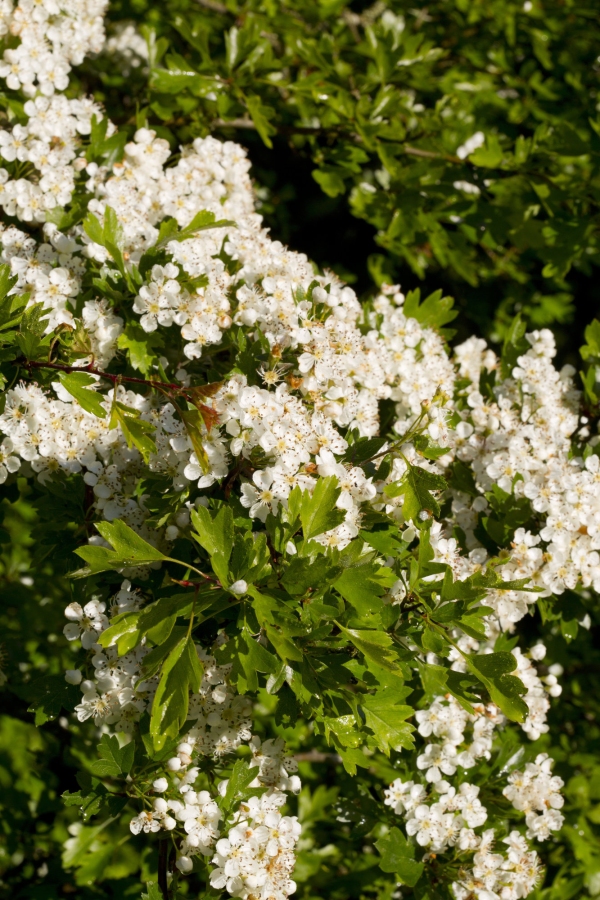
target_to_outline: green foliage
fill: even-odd
[[[123,788],[172,754],[187,719],[189,690],[197,690],[203,672],[193,639],[210,644],[219,632],[227,642],[212,645],[218,662],[231,664],[231,683],[258,698],[258,729],[263,738],[283,736],[300,761],[305,787],[296,804],[305,831],[297,869],[298,898],[389,900],[399,882],[416,898],[442,896],[400,829],[381,825],[381,785],[392,778],[416,743],[411,719],[422,698],[450,692],[467,709],[491,698],[513,722],[527,713],[509,644],[485,656],[463,654],[467,673],[450,669],[454,630],[479,640],[487,590],[524,590],[527,585],[502,581],[494,565],[458,583],[448,566],[434,563],[428,540],[428,517],[442,515],[446,485],[475,494],[468,466],[456,461],[444,478],[408,461],[404,478],[385,490],[420,531],[417,551],[388,516],[367,524],[344,551],[323,547],[314,540],[343,521],[336,478],[321,479],[312,495],[295,487],[281,516],[266,519],[267,535],[254,533],[225,489],[215,489],[207,506],[193,507],[191,536],[168,557],[118,520],[97,526],[107,546],[91,545],[87,487],[77,473],[30,487],[14,476],[1,505],[7,542],[0,546],[3,604],[0,619],[9,659],[6,715],[0,717],[0,779],[5,850],[0,858],[1,888],[16,898],[113,898],[143,897],[161,900],[151,835],[136,849],[128,840],[132,808]],[[339,257],[360,276],[360,290],[398,278],[425,283],[406,297],[405,313],[445,335],[456,314],[449,292],[484,332],[503,339],[502,372],[509,375],[523,351],[526,328],[568,323],[580,297],[587,299],[597,263],[599,126],[595,90],[598,27],[592,13],[568,3],[548,9],[505,0],[485,6],[449,0],[424,10],[393,0],[386,12],[307,0],[289,5],[253,2],[145,4],[114,4],[112,16],[145,22],[151,61],[126,82],[100,60],[77,76],[126,127],[107,138],[107,119],[94,121],[85,159],[107,166],[121,159],[133,121],[122,105],[123,91],[138,109],[136,123],[154,127],[174,145],[209,132],[247,142],[262,186],[263,212],[278,237],[296,235],[321,265],[330,263],[319,236],[330,221],[349,249]],[[566,666],[564,702],[552,709],[550,734],[541,739],[567,783],[567,827],[547,851],[548,872],[535,900],[597,895],[600,869],[598,615],[588,598],[573,591],[541,603],[527,630],[550,645],[549,658]],[[144,674],[159,684],[140,738],[125,744],[81,722],[63,730],[60,716],[77,704],[81,691],[62,678],[74,659],[60,636],[65,603],[113,595],[124,570],[144,593],[144,608],[114,616],[98,643],[122,656],[146,642]],[[135,265],[126,261],[118,221],[109,206],[101,223],[77,197],[69,210],[50,210],[46,219],[64,229],[78,223],[111,257],[87,289],[119,305],[126,292],[136,292],[169,241],[184,241],[205,228],[230,229],[232,223],[201,211],[184,230],[171,218],[160,223],[159,240]],[[53,339],[72,358],[88,355],[85,334],[47,335],[43,310],[13,291],[17,280],[6,265],[0,268],[0,372],[3,388],[48,359]],[[494,486],[476,535],[492,553],[506,554],[516,529],[532,519],[531,506]],[[162,353],[178,354],[126,317],[115,379],[130,367],[150,379],[159,374]],[[156,450],[152,425],[115,398],[108,419],[146,459]],[[595,320],[585,331],[583,386],[593,419],[600,399],[600,324]],[[196,401],[179,398],[177,408],[202,467],[210,419],[200,387]],[[106,418],[93,373],[48,372],[87,412]],[[218,771],[230,778],[221,805],[224,816],[253,794],[256,770],[242,758]],[[386,437],[351,440],[343,460],[371,474],[374,460],[386,466]],[[226,346],[253,384],[265,349],[231,333]],[[173,500],[163,482],[136,484],[158,520]],[[415,448],[427,461],[445,453],[424,435],[414,435]],[[381,598],[406,573],[406,601],[391,607]],[[73,549],[88,565],[74,575],[90,577],[89,589],[62,576],[73,566]],[[462,159],[455,151],[478,130],[485,136],[482,145]],[[138,566],[161,563],[160,575],[137,579]],[[507,760],[521,748],[508,740],[497,758]],[[215,384],[223,373],[216,358],[206,379]],[[303,166],[312,173],[301,188],[294,181]],[[594,619],[591,633],[580,627],[587,613]],[[360,252],[344,235],[358,232]],[[248,584],[242,594],[230,590],[240,580]],[[310,740],[316,756],[302,759]],[[36,586],[24,581],[35,570]]]
[[[69,394],[75,398],[83,409],[101,418],[105,418],[107,414],[105,409],[102,405],[101,397],[93,391],[89,389],[90,385],[96,384],[96,380],[89,374],[82,372],[74,372],[67,374],[60,372],[59,379],[61,384]]]
[[[73,574],[78,577],[85,577],[90,574],[95,574],[113,569],[119,571],[124,568],[150,562],[160,562],[169,559],[156,548],[144,540],[126,524],[118,520],[112,523],[102,522],[97,524],[97,528],[104,540],[111,544],[112,549],[99,546],[85,546],[77,549],[78,555],[88,563],[88,567]]]
[[[134,753],[134,744],[130,742],[121,748],[118,739],[114,736],[103,735],[97,747],[99,759],[92,761],[90,769],[93,774],[102,777],[109,776],[127,775],[132,768]]]
[[[412,887],[417,883],[423,870],[423,863],[414,862],[414,847],[408,843],[399,828],[392,828],[386,835],[378,840],[375,844],[381,855],[379,866],[383,871],[395,874],[400,882]]]
[[[319,479],[313,494],[306,491],[302,493],[302,499],[299,510],[299,515],[305,540],[309,540],[339,525],[344,519],[344,511],[336,509],[336,502],[341,492],[335,477]]]
[[[176,738],[187,719],[190,690],[198,693],[202,676],[202,666],[196,652],[195,645],[189,635],[181,637],[167,655],[161,670],[161,674],[153,704],[150,723],[150,730],[156,750],[162,750],[168,738]]]
[[[277,229],[322,262],[334,262],[319,249],[312,218],[318,208],[341,236],[339,257],[364,280],[368,271],[379,281],[424,279],[437,290],[441,282],[460,300],[471,319],[487,331],[501,335],[518,309],[531,326],[563,325],[574,317],[574,298],[588,299],[598,259],[597,192],[600,128],[594,95],[597,25],[593,14],[571,2],[547,9],[510,0],[475,6],[456,0],[443,0],[423,14],[404,0],[393,0],[380,9],[302,0],[291,10],[279,4],[258,4],[250,0],[221,5],[184,6],[182,0],[172,0],[165,7],[115,7],[113,14],[143,21],[152,50],[143,114],[176,144],[192,136],[214,132],[248,142],[272,195],[265,200],[265,211]],[[105,74],[101,86],[109,102],[119,103],[118,79]],[[302,204],[290,161],[303,160]],[[483,136],[470,153],[459,149],[479,132]],[[366,237],[369,248],[368,268],[359,246]],[[364,231],[352,223],[351,214],[369,224]],[[146,88],[145,79],[138,73],[134,91]]]

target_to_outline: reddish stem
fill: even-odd
[[[91,364],[87,366],[80,367],[48,362],[24,360],[22,363],[24,367],[29,369],[34,368],[52,369],[69,373],[78,372],[86,372],[107,379],[113,383],[113,385],[122,382],[141,384],[159,389],[167,389],[179,391],[186,391],[181,385],[154,380],[150,380],[131,376],[117,375],[100,371]]]

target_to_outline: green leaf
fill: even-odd
[[[421,876],[424,867],[423,863],[414,861],[414,848],[397,827],[392,827],[388,833],[374,843],[381,856],[379,863],[380,868],[385,872],[397,875],[399,881],[411,887],[415,886]]]
[[[320,186],[325,193],[330,197],[335,197],[345,192],[346,188],[345,181],[338,169],[331,168],[329,169],[320,168],[313,170],[312,175],[314,179]]]
[[[257,773],[257,768],[248,766],[248,763],[242,760],[237,760],[234,765],[232,773],[228,781],[226,791],[220,804],[226,816],[238,802],[249,796],[249,786],[256,777]]]
[[[163,895],[158,883],[154,882],[147,882],[146,884],[147,892],[141,895],[141,900],[164,900]]]
[[[400,483],[389,485],[384,491],[390,496],[397,496],[404,495],[402,511],[405,520],[417,520],[418,515],[423,509],[436,517],[440,515],[440,504],[431,492],[445,490],[446,482],[443,477],[430,472],[420,467],[408,463],[408,467]]]
[[[27,359],[35,360],[41,356],[47,354],[51,339],[51,335],[43,335],[47,325],[47,319],[51,313],[40,303],[34,303],[25,310],[22,316],[16,340],[21,352]]]
[[[278,659],[257,641],[248,628],[243,627],[241,634],[235,635],[215,651],[215,655],[219,663],[232,665],[230,677],[240,693],[245,693],[259,689],[258,673],[274,675],[280,667]],[[282,679],[285,674],[284,666]]]
[[[103,227],[97,217],[93,213],[89,212],[83,224],[83,228],[88,237],[95,243],[104,246],[104,232]]]
[[[140,452],[146,463],[149,461],[150,455],[157,452],[157,448],[154,439],[150,436],[155,430],[155,426],[151,423],[145,421],[140,418],[122,417],[120,422],[123,433],[129,446],[134,445]]]
[[[73,396],[84,410],[93,414],[100,418],[104,419],[107,415],[107,411],[102,405],[102,401],[106,399],[103,395],[100,395],[94,391],[88,389],[90,385],[96,385],[98,380],[86,373],[82,372],[74,372],[67,374],[61,372],[59,375],[60,382],[67,392]]]
[[[391,636],[384,631],[348,629],[338,624],[341,631],[364,656],[367,662],[371,661],[380,667],[403,677],[404,670],[395,650]]]
[[[336,476],[331,476],[318,480],[312,493],[303,490],[299,514],[305,539],[309,540],[336,527],[345,520],[345,512],[336,508],[336,504],[341,492]]]
[[[113,208],[106,205],[104,216],[104,226],[103,230],[104,238],[104,246],[108,247],[112,246],[119,249],[119,254],[121,253],[120,246],[123,241],[123,229]]]
[[[374,694],[363,695],[360,699],[360,706],[365,716],[366,725],[373,731],[376,743],[380,750],[389,756],[390,750],[413,749],[414,741],[412,734],[414,727],[405,721],[415,713],[413,708],[398,702],[398,695],[394,687],[381,690]]]
[[[189,703],[189,691],[198,692],[202,678],[202,665],[198,657],[192,637],[186,635],[172,649],[163,665],[160,679],[152,707],[150,725],[150,731],[155,749],[160,750],[168,739],[177,737],[187,718]]]
[[[200,232],[209,229],[227,227],[235,227],[235,221],[224,219],[217,219],[212,211],[202,210],[196,213],[188,225],[180,230],[175,219],[167,219],[162,222],[160,227],[158,239],[155,248],[165,247],[169,242],[174,241],[181,242],[192,238]]]
[[[497,135],[493,134],[486,134],[485,145],[477,149],[469,155],[469,161],[476,166],[491,168],[495,168],[499,166],[503,159],[503,152]]]
[[[444,297],[442,290],[438,290],[427,297],[424,301],[420,304],[420,288],[408,293],[402,309],[406,317],[416,319],[422,326],[441,330],[444,325],[454,320],[459,312],[453,309],[454,301],[452,297]]]
[[[102,876],[105,871],[115,852],[115,846],[111,843],[106,843],[97,849],[94,849],[82,859],[82,863],[77,869],[75,876],[75,881],[78,886],[84,886],[95,885],[102,880]]]
[[[388,568],[383,568],[379,565],[371,562],[360,566],[356,566],[346,569],[338,579],[334,582],[333,586],[357,611],[360,615],[367,616],[379,611],[383,605],[380,599],[389,587],[390,575],[396,580],[394,573]]]
[[[144,562],[157,561],[165,561],[169,559],[163,553],[140,537],[137,533],[122,521],[117,520],[111,523],[107,522],[98,523],[96,527],[104,539],[110,543],[116,553],[130,565],[137,565]]]
[[[154,424],[141,419],[139,411],[113,400],[109,425],[109,429],[120,427],[129,448],[135,446],[140,452],[147,463],[151,454],[156,452],[156,445],[151,435],[155,430]]]
[[[158,350],[162,349],[164,345],[162,337],[158,332],[146,333],[137,322],[129,322],[119,336],[117,343],[119,349],[126,351],[131,365],[147,377],[159,360]]]
[[[17,283],[18,277],[12,275],[10,265],[6,264],[2,264],[0,267],[0,301],[4,300]]]
[[[125,567],[141,565],[159,561],[160,562],[170,560],[162,552],[148,543],[122,521],[117,520],[111,523],[107,522],[96,523],[97,529],[105,540],[110,543],[113,549],[88,545],[74,550],[77,554],[88,563],[88,570],[80,570],[73,576],[80,577],[110,570],[119,570]]]
[[[136,611],[128,611],[117,616],[112,620],[112,624],[103,632],[98,637],[98,643],[105,648],[116,645],[119,656],[125,655],[138,644],[142,637],[139,627],[140,613]]]
[[[161,643],[154,648],[144,657],[143,664],[143,669],[145,677],[149,678],[154,676],[160,671],[163,661],[168,657],[171,652],[183,639],[187,635],[188,627],[180,626],[175,626],[168,637]]]
[[[496,653],[477,655],[462,654],[471,672],[485,685],[492,700],[510,720],[524,722],[529,712],[528,706],[521,698],[526,692],[526,688],[518,677],[509,674],[517,668],[516,658],[510,653],[505,651],[501,651]]]
[[[270,107],[264,105],[258,95],[249,95],[245,100],[248,111],[259,135],[266,146],[271,149],[273,145],[270,136],[277,133],[277,129],[270,123],[269,118],[274,115],[274,110]]]
[[[292,559],[282,578],[282,583],[291,595],[302,595],[309,589],[318,594],[330,587],[332,581],[342,572],[341,566],[334,563],[331,558],[322,555],[313,560],[309,558],[296,556]]]
[[[81,695],[79,690],[76,686],[68,684],[63,675],[47,675],[26,686],[24,693],[29,703],[28,712],[35,712],[35,725],[38,727],[57,718],[63,708],[70,712],[79,701]]]
[[[100,759],[92,761],[89,768],[93,774],[99,777],[114,777],[122,774],[127,776],[133,764],[135,745],[132,741],[120,748],[117,736],[111,736],[104,734],[98,745],[98,751]]]
[[[388,442],[386,438],[375,437],[373,438],[360,438],[348,447],[342,459],[343,462],[358,466],[380,453]]]
[[[526,322],[522,320],[520,312],[514,318],[506,333],[501,356],[501,368],[503,378],[508,378],[512,376],[512,372],[516,365],[518,357],[524,354],[530,349],[530,345],[524,336],[526,332]]]
[[[253,609],[261,626],[265,631],[280,658],[287,662],[292,661],[302,661],[304,656],[300,648],[290,639],[297,627],[297,620],[291,616],[287,606],[275,598],[260,592],[254,585],[249,585],[248,592],[252,599]]]
[[[586,326],[585,333],[586,344],[580,348],[580,352],[582,359],[586,360],[595,359],[600,360],[600,321],[594,319],[590,324]]]
[[[214,514],[205,507],[200,507],[191,513],[192,523],[197,533],[195,537],[210,556],[220,554],[228,562],[233,548],[234,527],[233,522],[233,514],[230,506],[223,506]]]
[[[473,703],[477,703],[480,698],[470,690],[477,682],[473,676],[455,671],[441,666],[428,663],[417,662],[417,665],[425,693],[432,699],[437,695],[452,694],[469,714],[474,715]]]

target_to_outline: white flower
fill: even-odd
[[[98,636],[108,625],[108,620],[104,613],[106,604],[92,599],[83,608],[76,602],[69,604],[65,610],[65,616],[70,620],[68,624],[64,626],[63,632],[68,641],[72,641],[80,638],[84,649],[89,649],[96,641]]]

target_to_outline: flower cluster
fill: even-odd
[[[517,810],[525,812],[528,829],[526,837],[542,840],[547,839],[552,832],[560,830],[565,819],[559,811],[564,803],[560,790],[565,785],[561,778],[551,774],[553,760],[544,753],[537,756],[534,763],[528,763],[523,772],[515,771],[508,777],[509,785],[502,791]]]
[[[405,817],[407,834],[414,835],[418,844],[427,850],[424,859],[455,849],[460,853],[461,865],[452,887],[456,900],[475,898],[479,900],[518,900],[531,892],[539,880],[541,867],[538,855],[516,829],[500,841],[508,846],[504,852],[493,851],[498,838],[494,829],[481,830],[488,817],[488,811],[479,798],[480,788],[467,782],[460,784],[458,790],[446,781],[436,782],[430,795],[421,784],[396,779],[385,792],[385,804],[391,807],[396,814]],[[472,854],[472,864],[468,868],[465,862],[465,854]]]
[[[0,65],[0,78],[5,79],[8,88],[14,91],[21,91],[27,96],[39,95],[50,97],[57,91],[63,91],[68,85],[71,66],[80,64],[88,53],[101,51],[104,41],[104,25],[103,18],[107,4],[106,0],[46,0],[33,4],[25,0],[15,3],[10,0],[4,0],[0,9],[0,35],[9,39],[9,48],[5,50]]]
[[[499,847],[494,848],[495,833],[492,828],[483,833],[473,856],[473,867],[469,870],[463,868],[459,869],[457,881],[452,884],[456,900],[468,900],[473,897],[479,900],[517,900],[528,895],[540,880],[542,872],[538,854],[530,849],[525,838],[517,831],[513,831],[500,841],[507,847],[503,852],[498,852]]]
[[[296,885],[291,876],[295,862],[294,850],[301,832],[301,827],[296,817],[283,816],[279,810],[285,804],[285,795],[277,791],[270,791],[259,797],[253,797],[241,805],[235,817],[235,823],[228,833],[228,837],[218,841],[213,861],[216,867],[210,875],[211,886],[218,889],[226,888],[229,893],[244,900],[255,898],[262,900],[284,900],[296,890]]]
[[[528,844],[526,839],[545,840],[562,826],[563,816],[557,811],[563,806],[562,779],[551,774],[552,761],[545,753],[537,756],[535,763],[527,763],[524,771],[512,771],[502,792],[517,811],[524,812],[527,826],[526,838],[515,829],[500,840],[508,847],[503,853],[493,850],[498,837],[494,828],[482,830],[489,817],[486,801],[486,789],[462,779],[458,770],[473,769],[478,759],[490,759],[494,729],[506,720],[493,705],[475,708],[474,714],[467,713],[452,697],[438,697],[428,709],[417,712],[418,731],[427,741],[424,751],[417,756],[416,767],[425,773],[425,784],[398,778],[386,789],[384,803],[405,819],[407,834],[414,837],[418,845],[426,850],[424,860],[445,852],[461,854],[459,876],[452,886],[457,900],[474,897],[478,900],[517,900],[532,891],[539,879],[540,865],[537,854]],[[473,730],[470,740],[464,741],[467,725]],[[466,853],[473,854],[470,867],[463,861]]]
[[[454,775],[458,767],[465,769],[474,767],[478,759],[490,757],[495,726],[505,721],[499,709],[493,704],[480,708],[476,708],[473,714],[466,711],[453,697],[437,697],[430,707],[416,713],[419,734],[425,738],[430,739],[425,748],[424,752],[417,757],[417,768],[425,773],[426,781],[434,783],[441,781],[444,775]]]
[[[20,230],[14,223],[0,228],[0,259],[17,279],[12,291],[42,314],[41,330],[52,339],[48,365],[61,370],[60,379],[44,387],[16,382],[7,392],[1,416],[0,481],[17,471],[44,484],[59,473],[81,477],[88,490],[88,521],[125,522],[156,549],[189,535],[190,522],[218,484],[255,536],[280,516],[284,521],[292,489],[310,494],[321,479],[335,477],[339,525],[314,536],[336,559],[371,521],[400,525],[403,547],[420,540],[419,526],[432,516],[406,502],[408,477],[414,465],[424,478],[466,471],[465,478],[450,478],[442,516],[426,528],[435,559],[463,581],[487,565],[489,542],[482,531],[499,500],[519,510],[502,576],[516,583],[509,591],[491,590],[485,616],[486,641],[451,630],[453,649],[449,652],[454,671],[466,669],[461,652],[489,653],[500,631],[511,631],[539,595],[518,589],[526,578],[546,597],[580,585],[600,589],[600,463],[597,436],[590,437],[569,366],[557,372],[550,333],[532,331],[509,366],[477,339],[470,339],[451,352],[411,297],[385,285],[364,307],[353,291],[332,273],[317,273],[305,255],[292,252],[270,236],[256,212],[249,167],[243,148],[208,136],[180,149],[175,159],[168,142],[142,126],[113,153],[95,153],[98,136],[119,137],[97,103],[63,95],[68,72],[88,50],[100,50],[103,4],[48,1],[1,8],[4,33],[10,35],[0,73],[11,90],[22,90],[25,113],[0,135],[0,205],[8,216],[42,227]],[[190,693],[188,720],[171,757],[157,764],[143,797],[145,808],[130,822],[132,833],[174,832],[180,873],[191,872],[200,857],[212,860],[212,887],[252,900],[285,900],[296,888],[291,878],[300,828],[296,818],[282,815],[285,792],[298,792],[295,760],[287,758],[282,741],[252,736],[252,699],[236,693],[229,668],[190,639],[204,670],[199,690]],[[406,819],[407,832],[429,854],[469,853],[458,862],[454,892],[458,900],[517,900],[534,888],[540,870],[537,855],[518,831],[482,830],[490,817],[479,769],[491,758],[495,729],[506,722],[496,704],[465,709],[453,697],[438,697],[415,716],[426,745],[415,759],[424,782],[396,780],[385,802]],[[98,640],[115,614],[140,610],[145,599],[127,579],[109,605],[96,598],[67,606],[64,637],[80,642],[90,657],[65,675],[83,693],[75,712],[105,733],[131,735],[143,714],[150,712],[160,676],[145,676],[146,638],[123,655]],[[526,819],[527,837],[543,840],[561,826],[561,781],[551,774],[551,759],[539,755],[523,772],[512,772],[503,795]],[[546,731],[549,696],[558,696],[560,666],[540,676],[544,647],[513,651],[529,714],[522,727],[533,741]],[[254,795],[232,814],[226,810],[227,783],[207,791],[206,768],[246,745]],[[148,54],[126,29],[107,43],[107,51],[142,66]],[[380,583],[395,584],[381,603],[399,603],[407,598],[387,555],[376,556],[385,575]],[[359,461],[352,457],[358,438],[376,438],[385,409],[388,426],[375,451]],[[159,481],[170,505],[154,517],[146,481]],[[237,599],[247,591],[246,575],[216,585]],[[127,360],[149,379],[102,371]],[[152,566],[124,567],[123,574],[147,585]],[[277,623],[248,640],[283,640]],[[46,367],[46,357],[19,358],[23,371]],[[482,141],[477,133],[456,152],[466,158]],[[68,347],[68,365],[52,361],[57,345]],[[293,540],[277,553],[292,558],[299,550]],[[84,376],[87,394],[64,374]],[[76,202],[78,214],[70,220],[61,209]]]
[[[468,556],[441,529],[436,549],[461,578],[483,563],[487,554],[475,534],[478,518],[489,510],[485,494],[493,485],[531,502],[532,517],[541,517],[536,533],[521,527],[515,534],[514,554],[504,569],[506,579],[529,577],[546,592],[558,593],[580,581],[585,586],[599,583],[599,557],[595,543],[596,455],[581,461],[570,458],[570,439],[578,425],[576,393],[568,367],[559,374],[552,366],[553,345],[547,332],[530,334],[531,349],[521,356],[509,379],[500,377],[495,355],[474,338],[457,348],[454,366],[436,332],[403,313],[404,297],[396,287],[386,288],[364,317],[352,291],[333,277],[315,276],[306,258],[269,239],[254,211],[245,155],[235,144],[197,139],[174,166],[165,167],[170,147],[145,128],[125,147],[125,160],[109,169],[87,164],[87,188],[96,195],[88,207],[101,217],[109,206],[116,212],[123,234],[123,248],[134,262],[158,237],[157,223],[170,214],[185,228],[199,207],[231,217],[237,227],[221,226],[166,245],[171,262],[152,266],[131,307],[146,331],[178,327],[183,357],[194,360],[235,325],[263,335],[272,351],[272,367],[261,371],[264,387],[249,385],[246,376],[234,376],[213,400],[220,427],[202,437],[209,469],[195,455],[183,429],[169,432],[150,466],[177,472],[176,482],[196,481],[201,489],[226,476],[230,457],[248,456],[258,447],[265,458],[241,493],[253,515],[263,519],[283,502],[296,483],[310,489],[316,474],[335,473],[350,486],[344,493],[346,521],[332,540],[342,546],[356,534],[363,504],[368,503],[400,518],[401,501],[381,496],[385,484],[372,483],[355,469],[343,476],[339,458],[346,450],[345,428],[366,436],[377,433],[379,400],[395,401],[398,435],[427,407],[426,426],[431,439],[450,448],[431,468],[445,468],[456,458],[472,467],[478,494],[474,499],[454,489],[451,523],[464,531]],[[77,227],[68,237],[45,225],[48,242],[40,245],[11,225],[2,235],[4,256],[20,279],[18,288],[33,287],[31,302],[42,302],[49,312],[48,329],[73,322],[72,300],[80,288],[81,274],[90,262],[107,264],[109,252]],[[106,364],[114,353],[123,322],[102,300],[86,300],[80,317],[92,350],[81,362],[94,358]],[[489,600],[501,628],[508,628],[524,614],[536,594],[512,591],[492,593]],[[121,494],[128,474],[112,461],[105,479],[112,483],[111,493]],[[478,388],[480,371],[497,373],[493,398],[484,398]],[[85,465],[90,446],[85,443],[68,461]],[[390,479],[402,477],[404,464],[397,458]],[[60,451],[47,453],[46,458],[63,467]],[[137,456],[126,452],[126,469]],[[120,439],[110,435],[111,452]],[[20,456],[32,455],[16,443]],[[11,428],[0,425],[15,443]],[[148,402],[135,395],[133,405]],[[173,413],[167,406],[158,417]]]
[[[123,77],[128,78],[135,69],[145,69],[149,58],[148,45],[132,22],[120,21],[114,25],[103,47],[103,52],[116,67]]]
[[[555,352],[553,335],[546,330],[525,335],[530,348],[519,357],[509,377],[501,379],[499,361],[480,339],[471,339],[456,350],[458,373],[471,383],[459,393],[467,403],[462,412],[470,432],[456,447],[457,458],[471,466],[480,495],[474,498],[455,491],[452,520],[461,527],[475,564],[482,562],[481,548],[474,531],[480,516],[490,510],[484,494],[496,485],[504,492],[531,505],[531,525],[515,530],[510,557],[502,575],[507,580],[527,578],[541,589],[541,597],[559,593],[577,586],[600,588],[600,550],[598,496],[599,460],[593,451],[598,438],[590,438],[585,460],[571,451],[573,437],[588,438],[587,420],[577,415],[580,396],[573,383],[574,370],[570,365],[557,372],[552,362]],[[537,595],[508,590],[486,600],[495,608],[502,629],[511,628],[525,613]],[[483,396],[479,389],[481,372],[496,378],[492,396]]]

